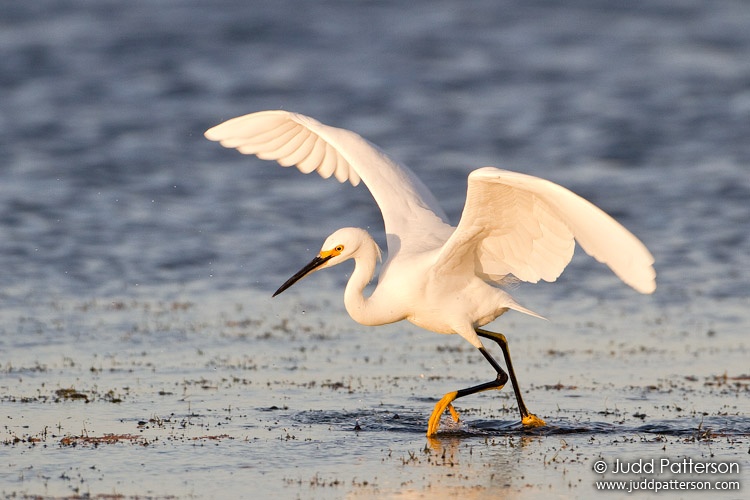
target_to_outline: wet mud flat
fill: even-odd
[[[0,493],[11,498],[208,498],[229,497],[336,498],[488,498],[598,497],[597,480],[688,480],[737,482],[745,488],[750,468],[750,374],[747,369],[748,347],[728,333],[713,330],[675,331],[656,316],[638,322],[602,321],[614,311],[595,313],[591,322],[554,325],[509,315],[497,324],[508,334],[520,382],[530,409],[547,420],[547,428],[522,430],[510,387],[458,401],[459,424],[445,415],[439,435],[429,440],[423,435],[432,406],[443,393],[487,380],[492,376],[473,348],[457,337],[439,336],[403,324],[371,329],[353,324],[331,297],[277,302],[231,291],[206,300],[160,301],[146,298],[41,304],[36,310],[4,310],[4,348],[13,354],[0,371],[0,453],[4,465]],[[738,471],[706,475],[677,470],[684,461],[737,464]],[[612,473],[623,464],[660,464],[666,458],[678,473]],[[741,498],[742,490],[711,492],[720,498]],[[608,468],[603,474],[593,471],[602,460]],[[687,491],[661,491],[682,498]],[[628,493],[608,492],[614,499]]]

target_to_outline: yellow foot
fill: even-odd
[[[452,404],[448,404],[448,409],[454,421],[454,422],[458,423],[460,419],[458,413],[455,409]]]
[[[442,415],[448,408],[455,422],[458,422],[458,414],[452,405],[452,401],[456,399],[457,395],[457,391],[455,391],[445,394],[441,400],[437,402],[431,415],[428,424],[427,436],[429,437],[435,435],[438,429]]]
[[[526,428],[534,428],[546,426],[546,422],[542,419],[533,414],[529,414],[528,416],[522,418],[522,425]]]

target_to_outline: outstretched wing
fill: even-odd
[[[348,181],[355,186],[363,180],[381,209],[386,229],[390,258],[401,250],[416,251],[441,246],[452,232],[446,216],[434,197],[410,169],[395,162],[376,147],[354,132],[325,125],[307,116],[280,110],[273,110],[254,113],[231,119],[206,131],[205,136],[227,148],[235,148],[243,154],[253,154],[262,159],[273,160],[286,167],[294,165],[303,173],[317,172],[324,178],[334,177],[340,182]]]
[[[461,219],[453,235],[445,244],[438,257],[438,267],[443,273],[452,269],[474,272],[489,281],[498,281],[510,274],[523,281],[536,282],[540,280],[555,281],[573,257],[575,239],[587,253],[608,266],[626,283],[641,293],[652,293],[656,288],[652,256],[640,240],[599,208],[577,195],[557,184],[532,176],[488,167],[473,171],[469,177],[467,197]]]

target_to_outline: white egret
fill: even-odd
[[[446,408],[457,422],[459,417],[452,404],[455,399],[490,389],[502,389],[510,376],[524,427],[545,426],[545,421],[526,410],[514,371],[505,335],[480,329],[510,309],[539,316],[516,302],[501,286],[514,279],[528,282],[555,281],[572,258],[576,239],[586,253],[609,266],[616,275],[637,291],[648,294],[655,290],[654,258],[640,240],[596,206],[557,184],[532,176],[489,167],[480,168],[469,174],[466,201],[458,226],[453,227],[434,197],[410,169],[398,164],[356,133],[328,126],[306,116],[274,109],[237,117],[209,129],[204,136],[224,146],[287,166],[295,165],[302,173],[318,172],[324,179],[333,176],[340,182],[365,183],[380,208],[384,221],[388,250],[387,260],[382,264],[377,285],[369,297],[364,296],[364,289],[374,276],[381,251],[370,235],[362,229],[340,228],[326,239],[318,255],[274,293],[274,297],[310,273],[354,259],[356,265],[345,289],[344,302],[350,317],[364,325],[380,325],[404,320],[440,334],[459,334],[481,352],[496,372],[496,380],[446,394],[436,405],[429,420],[427,436],[435,435]],[[502,350],[508,375],[483,346],[480,337],[497,342]]]

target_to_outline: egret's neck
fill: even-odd
[[[355,268],[346,286],[344,300],[346,310],[353,319],[362,325],[378,325],[388,321],[382,321],[371,300],[365,297],[363,293],[366,286],[373,279],[377,263],[380,257],[380,252],[375,242],[371,240],[364,243],[355,258]]]

